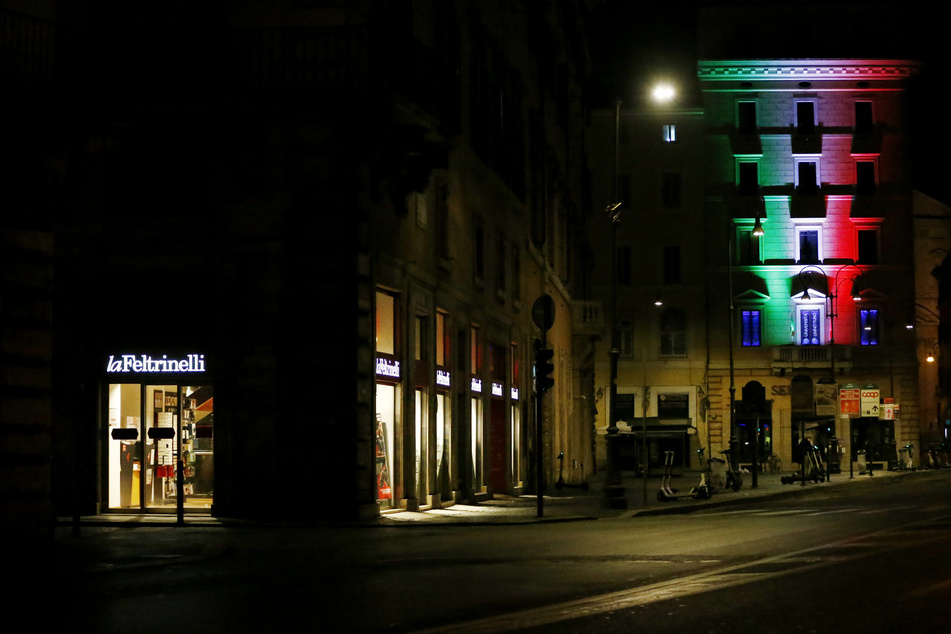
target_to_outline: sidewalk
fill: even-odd
[[[621,473],[627,509],[606,508],[604,488],[604,472],[595,475],[588,483],[588,489],[551,487],[543,496],[540,515],[537,495],[520,496],[498,495],[476,504],[456,504],[443,509],[432,509],[419,512],[399,511],[383,513],[376,521],[376,526],[389,527],[431,525],[514,524],[602,519],[622,519],[640,516],[687,513],[702,508],[712,508],[747,503],[751,501],[811,494],[831,487],[856,486],[886,478],[928,471],[875,471],[871,477],[855,471],[851,479],[848,471],[833,475],[830,482],[815,483],[811,481],[782,484],[781,478],[790,474],[758,474],[756,489],[752,485],[752,474],[744,472],[742,488],[737,492],[722,489],[706,500],[687,498],[660,502],[657,496],[662,480],[659,475],[649,477],[645,489],[644,480],[629,472]],[[80,518],[80,525],[85,527],[148,526],[176,526],[178,517],[173,514],[102,514]],[[188,527],[222,527],[261,524],[253,521],[222,518],[186,513],[183,524]],[[688,470],[672,478],[671,486],[680,491],[688,491],[699,482],[701,472]],[[68,530],[73,518],[60,517],[57,522],[59,531]]]
[[[604,473],[597,474],[589,483],[588,491],[577,488],[552,489],[543,496],[541,517],[538,513],[538,500],[536,495],[511,496],[501,495],[475,505],[457,504],[447,508],[413,512],[402,511],[382,515],[379,523],[383,526],[449,524],[509,524],[596,519],[620,519],[638,516],[686,513],[702,508],[712,508],[746,503],[752,500],[763,500],[809,494],[833,487],[846,486],[858,486],[874,481],[922,471],[874,471],[871,477],[854,471],[852,479],[847,469],[844,473],[832,474],[831,481],[820,483],[810,481],[782,484],[781,478],[790,474],[758,474],[756,489],[752,485],[752,473],[742,473],[743,485],[739,491],[723,490],[714,493],[709,500],[686,498],[669,501],[659,501],[657,495],[661,482],[661,477],[650,477],[645,488],[643,479],[630,474],[622,474],[622,483],[628,504],[628,509],[608,509],[604,503]],[[699,482],[700,471],[685,471],[681,476],[672,478],[671,487],[685,492]]]

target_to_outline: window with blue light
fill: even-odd
[[[805,309],[800,311],[800,345],[821,345],[820,317],[820,313],[819,309]]]
[[[741,326],[742,330],[741,337],[742,346],[747,347],[756,347],[761,345],[761,314],[759,310],[743,310],[741,315],[742,319]]]
[[[860,318],[861,334],[860,338],[862,346],[875,346],[879,345],[879,313],[878,309],[862,309],[860,312]]]

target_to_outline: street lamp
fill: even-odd
[[[853,301],[861,301],[861,297],[856,290],[856,282],[864,275],[864,270],[856,264],[847,264],[837,270],[834,280],[832,292],[830,296],[831,305],[830,324],[830,348],[832,383],[836,386],[835,367],[835,341],[834,334],[835,320],[838,316],[837,309],[837,301],[840,285],[847,281],[851,283],[851,294]],[[849,451],[850,479],[854,478],[852,454],[853,434],[853,425],[851,415],[849,421]],[[830,452],[837,449],[836,432],[835,428],[837,421],[834,415],[830,443]],[[828,480],[831,475],[831,453],[828,458],[829,469],[827,475]],[[844,271],[848,275],[839,280]],[[836,416],[838,413],[836,406]]]
[[[675,89],[672,85],[665,83],[658,83],[652,88],[651,95],[654,101],[658,103],[668,103],[674,100],[676,93]]]
[[[836,357],[835,338],[835,322],[838,316],[838,299],[842,285],[847,282],[851,284],[851,296],[854,301],[861,301],[861,297],[856,290],[857,283],[864,273],[863,269],[855,264],[847,264],[838,268],[834,276],[828,295],[830,306],[828,315],[830,326],[829,334],[830,384],[836,389],[835,361]],[[804,288],[801,298],[805,301],[809,301],[811,297],[809,293],[810,288],[815,289],[811,284],[812,277],[817,272],[826,280],[826,273],[817,265],[808,265],[801,270],[797,276]],[[833,415],[829,445],[827,452],[827,479],[831,480],[832,463],[831,456],[837,449],[836,429],[838,410],[837,404],[833,408]],[[849,447],[850,478],[854,478],[852,462],[852,422],[850,417]],[[837,403],[837,395],[833,395],[833,402]]]
[[[621,479],[619,460],[619,430],[617,426],[617,388],[618,360],[620,355],[617,310],[617,237],[621,205],[619,189],[619,117],[621,100],[617,99],[615,103],[614,136],[614,173],[613,202],[606,207],[606,212],[611,223],[611,256],[612,260],[611,279],[611,347],[609,352],[610,364],[608,416],[608,425],[606,429],[605,444],[607,465],[604,489],[605,501],[608,508],[627,509],[627,501]]]
[[[621,207],[619,161],[619,128],[621,99],[617,98],[615,102],[614,125],[614,167],[613,200],[606,207],[606,212],[611,225],[611,259],[612,257],[610,302],[611,308],[611,334],[608,418],[605,438],[606,460],[606,473],[604,489],[606,505],[610,508],[627,509],[627,500],[621,478],[619,459],[619,430],[617,426],[617,390],[618,362],[620,354],[617,312],[617,236],[621,215]],[[670,84],[655,85],[651,96],[656,103],[669,103],[675,98],[676,92]],[[646,422],[645,416],[644,443],[645,450],[644,479],[644,505],[647,501]],[[659,293],[655,305],[663,305]]]

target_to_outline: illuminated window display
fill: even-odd
[[[401,394],[400,384],[402,372],[400,360],[397,356],[397,304],[395,296],[379,290],[376,294],[376,421],[375,444],[375,484],[377,492],[377,499],[381,509],[389,509],[394,507],[394,501],[397,497],[397,485],[394,458],[396,428],[398,411],[396,404],[400,402]]]
[[[194,510],[211,510],[214,490],[214,432],[213,387],[208,385],[145,384],[140,383],[111,383],[108,387],[108,410],[106,436],[107,507],[114,510],[171,510],[176,509],[180,490],[183,496],[183,507]],[[137,372],[147,372],[146,366],[140,366]]]

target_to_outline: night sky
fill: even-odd
[[[912,59],[924,62],[924,69],[910,84],[907,127],[910,138],[912,176],[916,189],[951,205],[951,180],[947,174],[949,162],[943,149],[951,140],[946,94],[951,74],[947,23],[939,4],[916,1],[860,4],[830,1],[814,7],[797,4],[784,7],[774,2],[722,2],[698,0],[668,0],[652,3],[635,0],[591,0],[587,26],[593,74],[588,96],[591,108],[610,107],[618,96],[626,106],[641,106],[650,86],[660,78],[681,86],[681,105],[701,106],[701,98],[696,73],[697,58],[877,58]],[[698,9],[723,10],[741,6],[748,17],[767,7],[776,18],[757,21],[734,41],[732,50],[708,51],[697,37]]]

